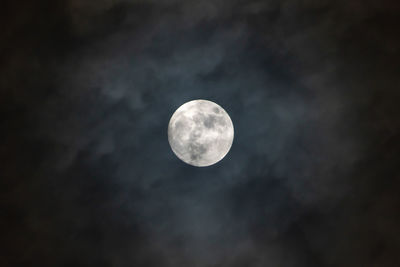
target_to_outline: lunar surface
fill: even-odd
[[[187,163],[194,166],[201,167],[213,165],[225,157],[231,148],[234,136],[234,130],[232,121],[226,111],[220,106],[213,102],[206,100],[193,100],[182,105],[175,111],[170,120],[168,128],[168,139],[172,150],[178,158]]]

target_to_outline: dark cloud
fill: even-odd
[[[7,3],[2,13],[0,94],[1,126],[1,233],[3,246],[0,266],[253,266],[399,266],[400,259],[397,252],[400,248],[398,180],[399,136],[399,41],[396,22],[399,6],[396,1],[240,1],[118,0],[86,1],[71,0]],[[229,113],[235,126],[235,139],[230,153],[218,164],[205,168],[196,168],[183,163],[175,157],[168,144],[167,127],[170,116],[184,102],[200,98],[215,101]]]

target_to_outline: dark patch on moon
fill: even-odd
[[[177,132],[178,130],[178,132],[182,130],[186,125],[181,121],[179,121],[175,123],[175,128]]]
[[[201,144],[194,142],[195,143],[190,143],[189,146],[190,159],[194,161],[196,161],[200,159],[207,151],[207,147]]]
[[[214,115],[208,115],[204,120],[203,122],[205,127],[210,128],[210,129],[215,127],[215,124],[217,120],[217,117]]]

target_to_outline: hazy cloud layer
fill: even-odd
[[[398,180],[399,138],[399,41],[396,32],[396,15],[400,8],[395,1],[201,1],[138,1],[118,0],[86,1],[69,0],[8,5],[2,19],[7,29],[2,33],[1,100],[2,145],[0,149],[1,166],[1,228],[5,254],[0,260],[2,266],[223,266],[398,266],[400,246]],[[184,102],[200,98],[215,101],[229,113],[235,126],[235,139],[230,153],[218,164],[204,169],[186,165],[177,159],[168,145],[167,127],[170,116]]]

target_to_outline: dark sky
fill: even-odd
[[[321,0],[220,0],[208,1],[180,0],[37,0],[4,1],[1,8],[0,58],[0,266],[193,267],[344,267],[399,267],[400,262],[400,42],[398,21],[399,1],[345,0],[331,1]],[[167,128],[170,116],[182,103],[199,98],[211,100],[221,105],[230,115],[235,127],[235,139],[229,154],[215,166],[202,168],[192,167],[177,159],[168,145]]]

